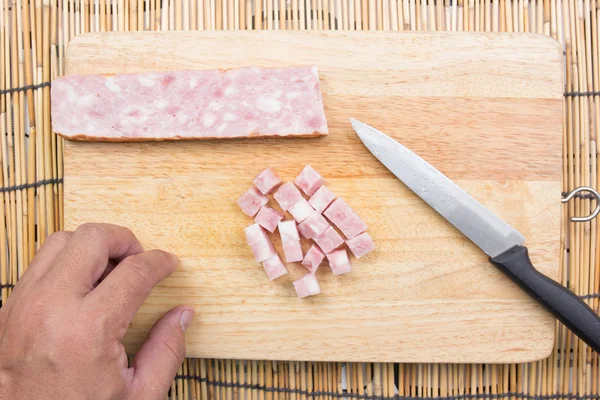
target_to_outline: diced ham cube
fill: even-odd
[[[273,233],[277,227],[279,222],[284,218],[283,214],[276,210],[267,206],[263,206],[255,217],[254,221],[270,232]]]
[[[334,275],[339,275],[351,272],[351,264],[349,258],[345,249],[341,248],[332,252],[326,255],[329,262],[330,267]]]
[[[299,240],[295,241],[286,241],[281,244],[283,248],[285,256],[287,262],[299,262],[303,260],[303,255],[300,241]]]
[[[268,277],[271,281],[284,275],[288,273],[288,272],[284,264],[278,255],[276,254],[262,262],[263,267]]]
[[[279,177],[274,171],[269,168],[267,168],[258,175],[254,180],[254,185],[258,188],[260,192],[264,195],[268,194],[278,187],[281,183],[281,179]]]
[[[245,214],[252,217],[261,209],[261,207],[267,204],[269,199],[265,196],[259,192],[259,191],[256,187],[252,186],[237,200],[237,203]]]
[[[359,259],[373,250],[374,250],[375,246],[373,241],[368,233],[364,232],[353,238],[346,241],[349,248],[356,258]]]
[[[302,200],[298,201],[296,204],[289,208],[288,212],[290,212],[294,218],[298,223],[303,222],[307,218],[316,211],[313,208],[306,199],[302,198]]]
[[[325,257],[325,255],[317,246],[313,245],[307,252],[303,260],[302,261],[302,265],[310,271],[311,273],[315,273]]]
[[[333,223],[337,226],[345,219],[353,213],[353,212],[349,205],[341,198],[337,198],[325,211],[323,214]]]
[[[269,239],[267,234],[261,226],[255,223],[249,226],[244,229],[246,237],[246,241],[248,245],[252,245],[258,243],[262,241],[263,242]]]
[[[298,229],[301,235],[307,239],[312,239],[316,236],[320,234],[326,229],[330,226],[329,224],[322,215],[317,213],[313,213],[301,223],[298,225]]]
[[[351,239],[359,234],[363,232],[367,229],[367,226],[357,214],[353,213],[336,226],[343,232],[347,239]]]
[[[313,194],[309,201],[309,203],[317,212],[322,213],[333,201],[336,197],[334,193],[325,186],[323,185]]]
[[[314,238],[314,241],[326,255],[343,244],[344,240],[334,228],[330,226],[323,232],[319,235]]]
[[[263,241],[253,244],[250,246],[254,255],[256,262],[262,262],[269,258],[275,254],[276,254],[275,250],[271,242],[267,237],[267,241]]]
[[[280,206],[283,211],[288,211],[290,207],[291,207],[301,200],[304,199],[302,195],[295,185],[291,182],[287,182],[279,187],[279,189],[275,192],[273,196]]]
[[[321,293],[321,289],[318,280],[314,274],[309,274],[294,282],[293,284],[299,298],[303,298]]]
[[[300,239],[297,228],[296,222],[293,220],[287,220],[285,221],[280,221],[278,225],[280,236],[283,243],[290,241],[299,241]]]
[[[275,250],[267,234],[262,227],[257,224],[253,224],[245,228],[246,240],[250,246],[257,262],[261,262],[269,258],[275,254]]]
[[[306,165],[300,175],[294,181],[299,188],[305,193],[309,196],[311,196],[324,184],[324,180],[322,176],[313,168],[309,165]]]

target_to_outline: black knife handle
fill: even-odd
[[[539,302],[569,329],[593,349],[600,354],[600,317],[585,303],[570,290],[537,271],[533,266],[528,255],[528,249],[523,246],[515,246],[490,260],[491,263],[501,270],[532,297]]]

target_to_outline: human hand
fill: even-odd
[[[174,271],[178,262],[174,255],[160,250],[144,251],[133,233],[126,228],[105,224],[84,224],[74,232],[61,232],[51,235],[40,249],[8,299],[0,310],[0,399],[164,399],[175,375],[185,356],[184,333],[193,316],[193,309],[182,305],[171,310],[156,322],[147,339],[134,358],[132,367],[128,367],[127,357],[121,341],[132,319],[154,286]]]

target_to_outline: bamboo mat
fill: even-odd
[[[142,30],[322,29],[362,30],[534,32],[551,36],[563,44],[566,67],[563,143],[564,191],[580,186],[598,187],[596,139],[600,121],[600,48],[600,1],[592,0],[372,0],[33,0],[0,0],[0,196],[3,202],[0,211],[0,278],[1,300],[5,301],[15,283],[47,236],[63,226],[62,143],[50,130],[50,81],[63,73],[65,51],[70,39],[83,32]],[[172,399],[243,398],[255,400],[289,399],[378,398],[442,398],[446,400],[491,399],[600,399],[600,373],[598,356],[561,326],[557,325],[556,345],[550,359],[528,364],[496,365],[263,362],[188,359],[181,367],[168,396]],[[580,198],[563,207],[561,280],[598,310],[600,297],[600,237],[597,233],[599,220],[582,224],[567,224],[567,217],[574,215],[587,215],[593,205],[589,199]]]

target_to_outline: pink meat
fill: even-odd
[[[341,198],[337,198],[325,211],[323,214],[333,223],[337,226],[346,218],[352,214],[353,212],[349,205]]]
[[[245,214],[252,217],[261,209],[261,207],[267,204],[269,199],[265,196],[260,193],[253,185],[237,200],[237,203]]]
[[[351,272],[352,267],[346,250],[342,248],[329,253],[327,256],[328,261],[333,274],[338,275]]]
[[[321,289],[318,280],[314,274],[307,274],[307,275],[293,283],[296,291],[299,298],[303,298],[321,293]]]
[[[292,220],[287,220],[285,221],[280,221],[278,225],[280,235],[282,242],[295,241],[299,241],[300,239],[297,228],[296,222]]]
[[[327,229],[330,225],[321,214],[313,213],[301,223],[297,226],[300,233],[304,238],[308,239],[312,239],[316,236],[320,234]]]
[[[273,256],[263,261],[263,267],[268,277],[271,281],[284,275],[288,273],[288,272],[284,264],[278,255],[274,254]]]
[[[51,118],[54,131],[67,138],[85,140],[133,141],[282,136],[315,136],[328,134],[327,124],[319,82],[318,68],[309,66],[282,68],[264,68],[250,67],[225,70],[194,70],[110,75],[64,76],[54,80],[51,89]]]
[[[350,239],[365,231],[367,228],[367,226],[357,214],[353,213],[336,226],[342,231],[342,232],[347,239]]]
[[[326,255],[343,244],[344,240],[334,228],[330,226],[323,232],[319,235],[314,238],[315,242]]]
[[[346,241],[346,243],[351,251],[358,260],[376,248],[373,241],[368,233],[365,232],[358,235],[353,238]]]
[[[273,233],[277,227],[279,222],[283,219],[283,214],[276,210],[267,206],[263,206],[255,217],[254,221],[270,232]]]
[[[275,172],[269,168],[267,168],[258,175],[254,180],[254,184],[259,190],[263,195],[269,194],[271,192],[281,184],[281,180]]]
[[[296,185],[305,193],[309,196],[311,196],[323,185],[325,181],[321,175],[313,168],[309,165],[306,165],[301,173],[295,180]]]
[[[269,258],[276,253],[272,243],[269,238],[267,234],[261,226],[257,224],[253,224],[245,228],[246,241],[251,248],[255,258],[257,262],[261,262]]]
[[[292,215],[296,221],[300,223],[307,219],[310,215],[314,213],[315,211],[306,199],[303,198],[287,210],[292,214]]]
[[[302,261],[302,265],[306,268],[312,273],[315,273],[325,257],[325,255],[317,246],[313,245],[307,252],[303,260]]]
[[[287,262],[299,262],[303,260],[303,255],[300,241],[287,241],[282,243],[283,248],[285,256]]]
[[[302,195],[295,185],[291,182],[287,182],[279,187],[273,196],[280,206],[283,211],[288,211],[290,207],[294,205],[298,202],[304,199]]]
[[[334,193],[330,191],[327,187],[323,185],[313,194],[309,201],[309,203],[317,212],[322,213],[333,201],[336,197]]]

